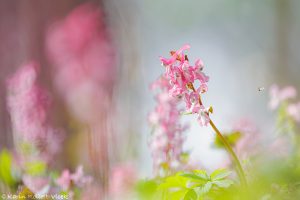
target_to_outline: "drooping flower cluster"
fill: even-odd
[[[272,110],[279,109],[281,108],[284,113],[285,113],[296,122],[300,122],[300,102],[298,102],[294,103],[290,101],[295,98],[297,96],[297,92],[295,88],[292,86],[288,86],[281,89],[276,85],[272,85],[270,88],[270,99],[269,106]]]
[[[53,128],[48,119],[48,112],[50,105],[50,100],[49,96],[45,90],[38,86],[37,81],[38,72],[39,66],[33,62],[21,67],[7,82],[8,97],[7,98],[7,104],[11,119],[13,132],[16,145],[19,149],[21,154],[20,158],[27,162],[32,157],[24,157],[25,155],[21,148],[25,145],[30,147],[33,151],[32,154],[47,163],[51,161],[53,157],[60,149],[62,139],[62,135],[60,130]]]
[[[171,58],[160,57],[163,66],[165,67],[166,71],[164,75],[169,81],[170,86],[169,93],[172,97],[183,98],[185,102],[187,111],[194,114],[194,113],[198,114],[198,121],[201,126],[207,126],[210,120],[209,117],[209,112],[213,112],[211,108],[205,108],[201,101],[200,93],[204,93],[208,90],[207,83],[209,81],[209,77],[204,74],[203,70],[204,66],[202,61],[200,59],[196,60],[194,66],[190,65],[187,55],[183,52],[191,47],[189,45],[185,45],[177,51],[171,51]],[[198,84],[198,89],[195,88],[195,84]]]
[[[152,89],[158,88],[161,92],[156,95],[157,104],[154,110],[149,115],[149,122],[153,129],[149,144],[153,159],[153,166],[155,174],[159,175],[176,170],[181,162],[181,158],[183,154],[182,146],[185,139],[183,132],[186,128],[181,125],[179,120],[180,114],[178,108],[178,99],[174,98],[169,95],[169,91],[171,88],[168,80],[163,76],[162,76],[152,84]]]

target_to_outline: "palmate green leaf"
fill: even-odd
[[[188,187],[191,188],[197,187],[197,186],[205,184],[206,182],[210,180],[210,178],[205,171],[198,170],[194,171],[192,172],[194,173],[184,173],[180,175],[186,178],[187,178],[188,182]]]
[[[195,188],[195,190],[198,196],[202,196],[208,193],[209,193],[209,192],[211,189],[213,185],[212,182],[208,181],[210,182],[208,182],[205,184],[199,187]]]
[[[161,183],[158,187],[160,191],[163,191],[165,198],[162,199],[169,200],[183,200],[187,199],[196,200],[202,199],[211,194],[212,191],[216,191],[219,188],[227,188],[233,184],[233,180],[224,179],[232,173],[224,169],[219,169],[214,171],[210,176],[205,170],[195,170],[188,173],[180,172],[175,175],[165,178],[163,183]]]
[[[233,172],[229,171],[225,170],[227,169],[218,169],[214,171],[210,176],[212,181],[220,180],[225,178],[231,174]]]
[[[188,180],[188,179],[180,175],[183,173],[180,172],[175,175],[171,176],[165,178],[163,183],[159,185],[158,189],[162,189],[175,188],[186,188]]]
[[[193,170],[193,173],[197,175],[199,177],[200,177],[205,180],[210,180],[210,178],[206,171],[204,170]]]
[[[226,180],[213,181],[213,184],[216,185],[221,188],[227,188],[233,184],[233,181],[231,180],[226,179]]]
[[[199,176],[195,174],[187,173],[182,174],[180,175],[189,179],[194,179],[196,181],[207,181],[207,179],[203,177]]]

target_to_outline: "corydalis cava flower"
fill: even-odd
[[[188,57],[183,52],[191,47],[189,45],[185,45],[177,51],[171,51],[171,58],[166,58],[160,57],[162,64],[166,70],[164,76],[169,82],[171,88],[169,91],[170,96],[177,97],[180,99],[183,98],[187,109],[187,114],[198,114],[198,121],[200,126],[205,126],[210,125],[219,137],[234,161],[236,165],[236,170],[243,185],[247,185],[244,172],[238,158],[232,149],[230,145],[226,140],[210,118],[208,114],[213,112],[212,107],[205,108],[202,102],[201,98],[201,94],[206,92],[208,89],[207,84],[209,77],[204,74],[203,71],[204,66],[202,61],[199,58],[194,65],[190,65]],[[196,90],[195,85],[198,85]]]
[[[170,85],[169,94],[174,97],[183,98],[185,102],[186,108],[188,113],[194,114],[198,114],[198,121],[201,126],[207,126],[210,120],[209,116],[209,112],[213,112],[211,108],[205,108],[201,101],[200,94],[205,93],[208,89],[207,84],[209,77],[204,74],[203,70],[204,66],[202,61],[200,59],[196,60],[195,64],[191,67],[188,57],[183,52],[191,47],[189,45],[185,45],[177,51],[171,51],[171,57],[169,58],[160,57],[162,64],[166,70],[164,77],[168,80]],[[199,87],[195,89],[194,85],[197,80]]]
[[[178,108],[178,100],[174,98],[169,95],[169,91],[171,88],[169,82],[166,78],[162,76],[152,84],[151,89],[160,89],[160,93],[158,93],[155,97],[157,104],[154,110],[149,115],[149,122],[153,129],[149,143],[153,159],[153,165],[154,171],[156,175],[162,175],[166,172],[173,172],[178,169],[182,161],[183,149],[182,150],[183,143],[185,139],[183,132],[185,128],[181,125],[179,120],[180,116]]]
[[[38,158],[46,162],[50,162],[55,154],[60,150],[60,145],[62,141],[62,136],[61,131],[52,127],[48,119],[47,114],[50,107],[50,98],[47,92],[37,84],[37,79],[39,66],[33,62],[21,67],[11,78],[7,80],[7,87],[8,93],[7,100],[7,104],[11,119],[13,132],[15,139],[16,146],[19,148],[20,158],[25,161],[29,158],[23,158],[24,154],[21,148],[23,144],[30,145],[35,151],[31,153],[37,155]]]

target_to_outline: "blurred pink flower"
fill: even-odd
[[[183,132],[186,128],[180,124],[180,116],[178,106],[178,100],[170,96],[168,92],[170,88],[170,85],[165,77],[162,76],[153,83],[151,89],[160,89],[160,93],[158,93],[155,97],[157,104],[154,110],[149,114],[148,118],[149,122],[153,129],[149,142],[149,146],[152,154],[153,162],[153,166],[156,176],[163,172],[161,172],[162,164],[167,164],[171,171],[177,170],[180,162],[181,162],[181,156],[183,152],[182,146],[185,139]]]
[[[124,164],[114,167],[112,170],[110,178],[110,183],[109,188],[110,194],[112,198],[117,200],[122,199],[126,199],[126,195],[127,196],[132,192],[137,181],[138,174],[136,168],[131,164]]]
[[[273,110],[277,108],[281,102],[282,102],[289,99],[296,97],[297,93],[296,89],[292,86],[287,86],[281,89],[275,84],[271,86],[269,91],[270,93],[270,98],[271,98],[269,103],[269,107]]]
[[[240,137],[233,147],[234,150],[238,157],[242,162],[241,162],[244,166],[245,168],[249,168],[251,163],[249,160],[260,154],[261,154],[263,146],[262,139],[262,137],[256,126],[253,121],[247,118],[241,118],[233,122],[232,132],[240,132],[241,136]],[[233,164],[231,159],[225,159],[227,160],[223,160],[220,166],[218,166],[222,168],[232,166],[232,163]]]
[[[33,62],[21,67],[12,77],[7,80],[7,87],[8,93],[7,100],[7,104],[11,119],[13,132],[14,133],[16,145],[20,147],[19,143],[25,142],[31,144],[37,151],[38,157],[46,162],[50,162],[55,154],[59,151],[63,136],[60,130],[53,128],[49,122],[47,114],[48,114],[51,103],[49,95],[45,90],[38,86],[37,81],[39,65]]]
[[[50,182],[48,178],[47,177],[43,177],[37,176],[38,177],[28,175],[24,175],[22,178],[22,180],[25,186],[29,188],[34,194],[47,194],[50,188]]]
[[[113,138],[113,132],[110,125],[112,122],[114,112],[113,96],[117,75],[117,59],[116,52],[110,32],[105,21],[105,17],[100,6],[92,3],[84,3],[73,10],[63,19],[57,23],[53,24],[47,31],[46,45],[47,55],[52,65],[53,71],[54,83],[71,114],[82,123],[89,127],[90,133],[88,136],[91,142],[89,148],[93,168],[103,180],[102,189],[102,193],[106,196],[107,173],[109,170],[109,159],[108,150],[110,146],[110,139]]]
[[[83,166],[81,165],[77,167],[75,173],[71,175],[71,179],[74,183],[76,185],[80,187],[83,187],[91,183],[92,181],[92,177],[84,175],[83,168]]]
[[[61,187],[63,191],[67,191],[70,187],[71,183],[71,175],[69,170],[67,169],[65,169],[60,176],[56,181],[56,184]]]
[[[84,175],[83,168],[82,166],[78,166],[75,172],[72,175],[68,169],[63,170],[59,178],[56,179],[56,184],[61,187],[62,190],[66,191],[70,189],[72,183],[78,187],[82,188],[88,185],[92,182],[92,177]]]
[[[287,112],[295,121],[300,122],[300,102],[297,103],[288,105],[287,110]]]
[[[53,25],[49,30],[47,36],[47,48],[49,57],[53,63],[53,67],[55,68],[56,76],[55,76],[58,87],[63,94],[75,89],[79,85],[87,81],[93,81],[108,87],[115,79],[116,69],[115,50],[107,30],[103,21],[103,14],[101,10],[91,4],[83,4],[75,9],[62,21]]]
[[[238,156],[242,159],[249,159],[249,158],[258,154],[260,150],[261,146],[261,136],[255,124],[250,120],[245,118],[240,119],[234,123],[233,127],[233,131],[237,131],[241,133],[241,137],[236,144],[234,148],[235,149]]]

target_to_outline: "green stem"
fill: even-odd
[[[232,158],[235,164],[237,173],[240,179],[242,185],[245,186],[247,185],[247,180],[246,182],[245,174],[243,170],[239,160],[237,156],[233,150],[231,146],[223,136],[216,126],[215,125],[211,119],[210,122],[209,122],[211,126],[216,133],[219,138],[223,143],[226,149]]]
[[[217,135],[224,145],[226,149],[232,158],[232,159],[235,164],[236,170],[239,177],[242,185],[245,186],[247,185],[247,180],[246,182],[245,174],[243,170],[239,160],[235,153],[230,145],[215,125],[211,119],[210,120],[209,122],[212,128],[213,128]],[[191,83],[187,85],[188,87],[189,88],[193,90],[193,92],[197,92],[196,91],[193,84]],[[201,99],[201,95],[199,93],[198,96],[199,105],[203,106],[203,103]]]

